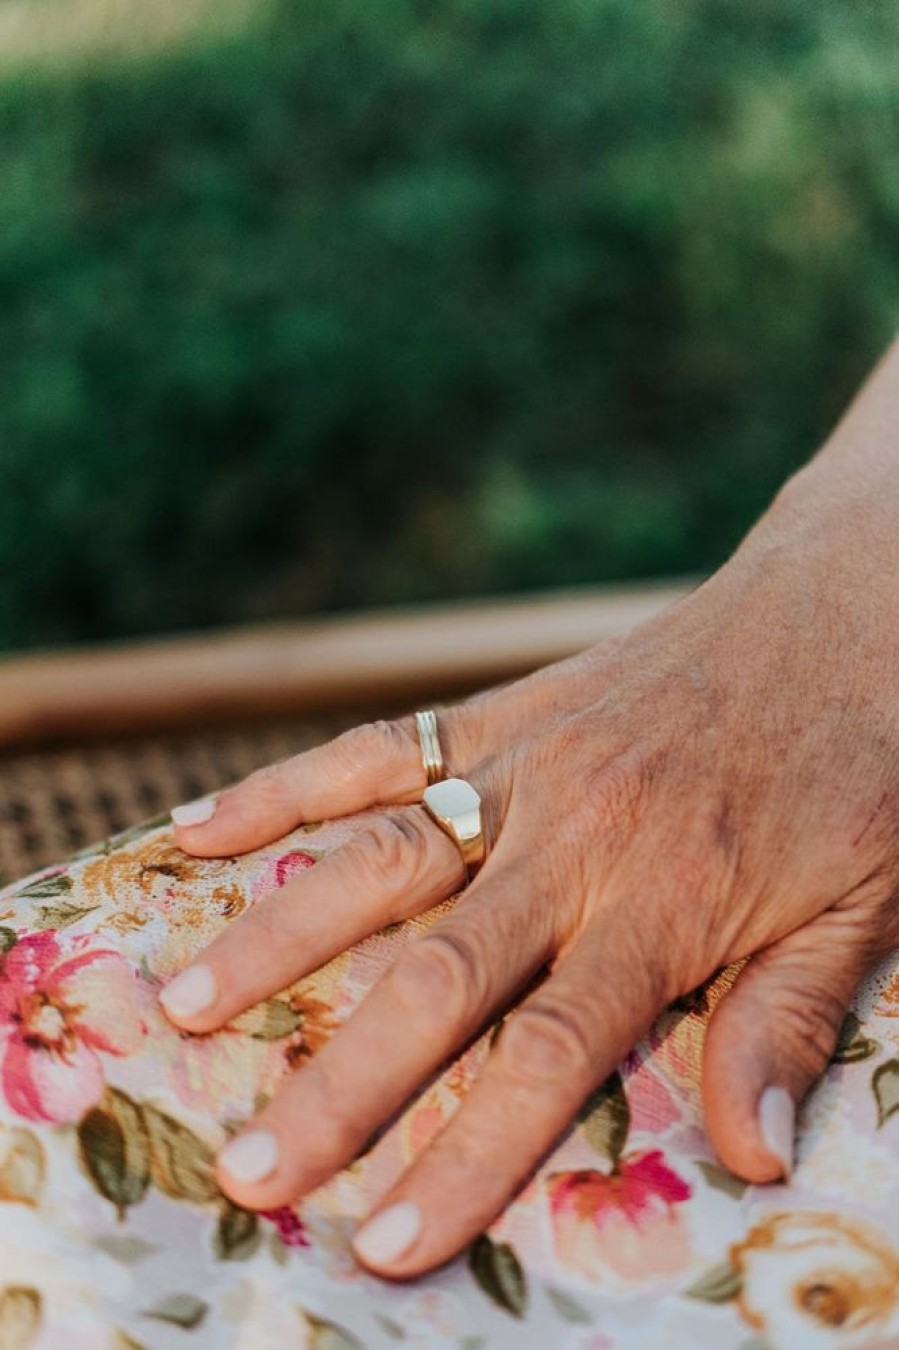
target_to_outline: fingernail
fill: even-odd
[[[406,1201],[391,1206],[374,1217],[359,1230],[353,1240],[353,1247],[365,1262],[378,1266],[388,1264],[407,1251],[421,1231],[421,1214],[418,1206],[412,1202]]]
[[[159,994],[160,1001],[167,1011],[178,1017],[188,1017],[206,1009],[214,1002],[218,994],[218,987],[213,973],[209,967],[202,963],[188,968],[175,977]]]
[[[170,813],[173,823],[180,827],[190,827],[204,824],[211,820],[215,812],[217,803],[213,798],[200,800],[173,808]]]
[[[273,1131],[266,1129],[253,1129],[230,1141],[219,1153],[218,1160],[221,1168],[237,1181],[248,1183],[256,1183],[270,1176],[277,1168],[280,1155],[279,1141]]]
[[[758,1108],[758,1117],[761,1136],[766,1148],[782,1164],[784,1180],[790,1180],[793,1170],[793,1162],[796,1108],[792,1096],[781,1086],[770,1086],[762,1093]]]

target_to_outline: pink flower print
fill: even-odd
[[[75,1121],[101,1098],[105,1086],[102,1066],[97,1051],[124,1057],[138,1049],[145,1030],[135,1006],[133,973],[123,958],[114,951],[87,948],[87,938],[75,938],[69,955],[64,954],[56,933],[50,931],[20,938],[0,964],[0,1091],[13,1112],[28,1120],[66,1123]]]
[[[683,1270],[689,1259],[688,1235],[679,1208],[691,1195],[691,1187],[666,1162],[660,1149],[626,1158],[612,1174],[589,1170],[558,1173],[548,1179],[550,1208],[556,1252],[561,1262],[595,1282],[612,1271],[628,1283],[657,1275],[674,1275]]]
[[[275,867],[275,884],[279,889],[288,883],[295,875],[313,866],[317,860],[314,856],[304,851],[293,851],[279,858]]]
[[[407,1127],[407,1140],[410,1158],[417,1158],[437,1137],[442,1131],[446,1123],[446,1115],[439,1102],[431,1095],[424,1103],[411,1111],[405,1123]]]
[[[672,1126],[681,1122],[683,1113],[676,1096],[664,1079],[657,1074],[649,1061],[632,1063],[636,1057],[631,1057],[631,1072],[626,1076],[627,1098],[630,1114],[630,1128],[633,1133],[644,1133],[658,1136]]]
[[[277,856],[270,856],[266,858],[259,872],[254,875],[250,889],[253,902],[274,891],[283,888],[302,873],[315,865],[319,855],[304,850],[294,849]]]
[[[261,1211],[261,1217],[273,1223],[284,1245],[290,1247],[309,1247],[310,1243],[301,1220],[294,1210],[289,1206],[284,1206],[266,1211]]]

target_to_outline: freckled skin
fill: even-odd
[[[424,1081],[492,1019],[519,1000],[464,1106],[378,1206],[413,1201],[422,1213],[421,1229],[406,1251],[371,1267],[396,1278],[420,1273],[450,1258],[495,1217],[570,1121],[587,1094],[613,1070],[662,1009],[730,962],[747,962],[713,1013],[705,1049],[704,1098],[709,1134],[725,1165],[754,1183],[776,1180],[786,1165],[759,1128],[759,1099],[773,1085],[798,1102],[826,1066],[852,993],[873,963],[899,943],[899,344],[891,350],[816,459],[789,482],[729,562],[688,598],[632,633],[439,715],[447,774],[467,778],[483,797],[488,860],[460,901],[404,953],[355,1014],[263,1109],[255,1124],[273,1132],[282,1150],[274,1172],[254,1183],[221,1175],[222,1186],[243,1206],[271,1210],[314,1188],[351,1159]],[[176,831],[180,847],[199,858],[227,857],[271,842],[303,823],[390,803],[354,840],[236,918],[203,955],[221,991],[216,1003],[179,1022],[188,1031],[209,1032],[379,928],[426,910],[463,887],[459,851],[417,805],[426,782],[412,720],[368,726],[254,776],[223,795],[210,822]]]

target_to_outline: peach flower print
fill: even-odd
[[[88,937],[74,938],[67,955],[54,931],[48,931],[20,938],[0,962],[0,1092],[13,1112],[28,1120],[61,1123],[74,1122],[101,1098],[105,1086],[99,1051],[121,1057],[136,1052],[145,1032],[134,1001],[134,975],[122,956],[113,950],[90,949]]]
[[[892,974],[891,979],[882,992],[880,1001],[875,1011],[878,1016],[894,1018],[899,1018],[899,970]]]
[[[655,1275],[674,1275],[683,1270],[689,1259],[689,1237],[678,1206],[690,1198],[692,1187],[669,1166],[659,1149],[627,1157],[609,1174],[590,1169],[553,1174],[548,1180],[549,1201],[556,1252],[560,1261],[595,1282],[611,1271],[625,1281],[641,1281]]]
[[[731,1248],[731,1262],[742,1280],[737,1306],[749,1325],[761,1333],[773,1350],[833,1350],[837,1347],[870,1345],[886,1350],[899,1344],[899,1249],[887,1234],[852,1215],[836,1212],[799,1211],[772,1213],[756,1224],[743,1241]]]

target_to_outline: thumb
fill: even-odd
[[[843,1018],[861,980],[878,957],[860,913],[831,910],[752,957],[716,1009],[709,1024],[704,1050],[703,1089],[707,1129],[720,1159],[733,1172],[751,1182],[763,1183],[789,1177],[792,1171],[795,1116],[799,1103],[826,1067],[834,1051]]]

